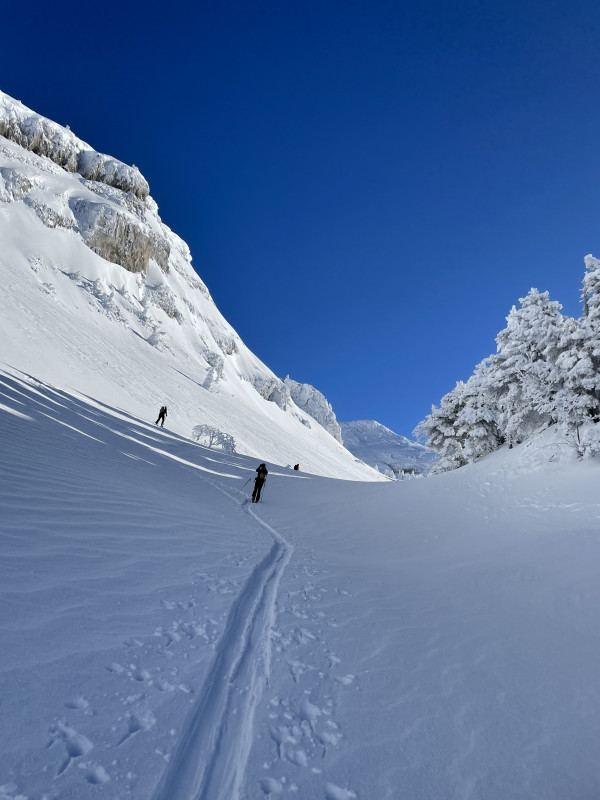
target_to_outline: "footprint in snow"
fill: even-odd
[[[127,731],[117,743],[117,747],[121,745],[133,735],[140,731],[147,731],[153,728],[156,723],[156,719],[150,710],[143,710],[129,714],[128,727]]]
[[[64,703],[64,706],[69,709],[78,710],[91,714],[92,713],[89,709],[90,705],[88,700],[82,696],[80,696]]]
[[[89,753],[93,748],[93,743],[86,737],[79,733],[74,729],[62,722],[58,722],[49,729],[51,740],[48,745],[50,748],[56,741],[62,741],[66,749],[67,753],[66,759],[59,768],[57,773],[57,777],[63,774],[73,760]]]
[[[88,771],[86,776],[86,780],[91,784],[95,785],[102,784],[109,782],[110,778],[106,771],[102,766],[96,765],[92,765],[87,767]]]
[[[283,786],[278,780],[271,778],[263,778],[260,783],[260,787],[265,795],[269,796],[281,794],[283,790]]]
[[[354,800],[358,795],[349,789],[342,788],[332,783],[327,783],[325,791],[325,796],[326,800]]]

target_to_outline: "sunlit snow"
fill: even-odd
[[[160,223],[154,201],[101,181],[138,176],[83,146],[93,180],[0,135],[0,420],[3,430],[0,465],[0,800],[253,800],[278,796],[311,800],[580,800],[599,796],[598,735],[600,644],[595,632],[600,611],[599,459],[581,461],[553,429],[452,472],[420,480],[390,481],[353,456],[309,414],[223,319],[192,267],[186,245]],[[4,119],[45,136],[78,168],[81,142],[28,115],[2,94]],[[237,453],[209,449],[191,439],[198,425],[212,426],[234,438]],[[334,427],[326,400],[295,385],[296,397]],[[270,470],[259,505],[249,503],[256,466],[264,460]],[[170,409],[164,429],[154,423],[162,404]]]

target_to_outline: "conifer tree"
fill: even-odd
[[[431,413],[415,428],[414,435],[427,441],[428,445],[438,454],[439,460],[432,472],[436,473],[452,470],[469,463],[463,451],[463,443],[458,436],[457,422],[459,414],[464,404],[465,383],[459,381],[453,390],[442,397],[439,406],[432,405]]]
[[[463,455],[467,462],[471,462],[494,451],[505,441],[499,422],[500,418],[490,362],[490,359],[485,359],[476,368],[473,374],[466,383],[462,397],[462,406],[458,413],[456,424],[457,438],[461,441]]]
[[[556,406],[558,393],[562,385],[562,377],[556,362],[563,346],[565,333],[569,328],[569,321],[561,312],[562,305],[555,301],[550,301],[548,292],[541,293],[533,287],[526,297],[520,299],[520,308],[513,307],[507,317],[507,327],[496,336],[498,351],[491,359],[491,380],[497,406],[500,412],[499,425],[504,437],[511,445],[523,441],[536,431],[549,426],[557,420]]]
[[[558,400],[558,415],[563,433],[576,448],[580,456],[594,454],[600,452],[600,362],[600,261],[589,254],[585,259],[586,271],[583,282],[583,295],[586,300],[586,315],[579,321],[579,325],[566,332],[563,341],[563,350],[558,358],[558,365],[563,374],[563,384]]]

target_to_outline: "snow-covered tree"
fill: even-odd
[[[586,271],[583,282],[583,294],[585,301],[585,315],[580,321],[578,326],[566,332],[563,338],[563,351],[558,358],[558,365],[563,374],[563,384],[558,400],[558,418],[564,434],[573,443],[580,455],[591,455],[600,452],[600,363],[600,261],[589,254],[585,259]]]
[[[490,360],[486,359],[477,366],[473,374],[466,383],[462,395],[462,406],[459,411],[455,425],[458,438],[462,444],[462,453],[467,462],[471,462],[497,449],[504,441],[500,424],[500,412],[493,386],[493,377]]]
[[[432,470],[432,474],[452,470],[469,463],[463,451],[463,443],[460,438],[457,426],[458,417],[465,404],[464,398],[466,386],[464,382],[458,382],[453,390],[442,397],[439,406],[433,405],[431,412],[415,429],[413,433],[418,438],[426,440],[429,447],[434,450],[439,457],[439,461]]]
[[[550,301],[548,292],[541,293],[533,287],[526,297],[520,299],[521,308],[512,308],[507,318],[507,327],[497,335],[498,352],[490,360],[490,377],[496,406],[500,414],[498,422],[504,438],[512,445],[526,439],[534,432],[555,423],[557,419],[556,407],[558,394],[562,385],[562,376],[557,364],[558,357],[564,347],[564,338],[570,322],[561,312],[562,307],[558,302]]]
[[[550,301],[548,293],[531,289],[528,295],[520,300],[520,308],[512,308],[507,318],[507,326],[496,338],[498,351],[480,363],[466,383],[460,382],[415,430],[441,458],[434,471],[443,471],[461,466],[494,451],[507,441],[511,444],[523,441],[535,432],[556,422],[559,416],[558,407],[564,401],[564,376],[558,359],[569,346],[566,340],[577,323],[562,315],[560,303]]]
[[[232,436],[216,428],[206,424],[202,424],[194,427],[192,431],[192,439],[205,446],[212,449],[219,449],[223,452],[232,453],[236,452],[235,440]]]

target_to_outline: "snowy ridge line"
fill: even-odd
[[[254,714],[269,676],[271,664],[271,631],[274,625],[276,598],[281,576],[293,553],[293,547],[287,540],[248,508],[246,503],[244,508],[275,540],[267,555],[256,565],[231,608],[209,672],[201,694],[190,715],[155,794],[152,800],[235,800],[239,798],[251,746]]]

